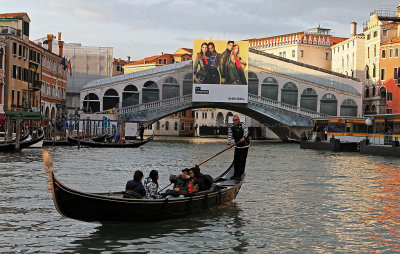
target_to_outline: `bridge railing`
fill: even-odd
[[[317,112],[299,107],[270,99],[264,97],[251,94],[248,95],[249,101],[251,101],[261,103],[261,104],[273,106],[279,108],[293,112],[294,112],[312,117],[324,117],[328,116],[328,115]]]
[[[192,96],[191,94],[180,97],[172,98],[154,102],[144,103],[140,105],[135,105],[122,108],[119,111],[120,114],[124,114],[148,109],[164,107],[172,106],[183,103],[192,101]]]
[[[178,105],[184,103],[192,102],[192,95],[190,94],[184,96],[158,101],[146,103],[139,105],[135,105],[122,108],[119,110],[119,114],[124,114],[149,109],[166,107]],[[305,115],[312,117],[325,117],[329,115],[320,113],[292,105],[270,99],[260,96],[249,94],[248,96],[249,102],[257,102],[261,104],[268,105],[286,110],[297,113]]]

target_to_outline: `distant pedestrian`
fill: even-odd
[[[242,122],[241,123],[239,118],[236,114],[233,118],[233,125],[228,130],[228,149],[232,148],[231,147],[231,143],[232,137],[236,144],[234,155],[234,175],[230,178],[233,179],[240,180],[245,170],[246,161],[250,142],[249,138],[249,134],[247,126]]]
[[[143,124],[140,124],[139,127],[139,132],[140,140],[143,140],[144,131],[144,127]]]

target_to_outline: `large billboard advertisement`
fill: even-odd
[[[227,41],[205,40],[194,40],[193,51],[193,89],[192,98],[193,102],[217,102],[240,103],[248,103],[248,65],[249,45],[248,41]]]

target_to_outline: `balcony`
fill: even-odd
[[[28,86],[29,86],[28,90],[35,91],[41,90],[42,81],[33,81],[33,83],[29,83]]]
[[[0,34],[10,34],[16,36],[21,37],[22,33],[21,34],[21,30],[16,29],[12,27],[6,26],[0,26]]]

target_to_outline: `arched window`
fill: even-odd
[[[368,98],[369,96],[369,92],[370,90],[368,86],[366,86],[365,89],[365,97]]]
[[[117,91],[114,89],[108,89],[105,93],[103,97],[103,110],[106,110],[116,108],[118,107],[119,100],[119,96]]]
[[[376,94],[376,88],[373,84],[372,89],[372,96],[374,97]]]
[[[147,81],[144,85],[142,91],[142,103],[146,103],[155,101],[159,101],[159,89],[157,83],[156,83],[152,81]]]
[[[176,79],[172,78],[173,77],[170,77],[166,78],[163,84],[162,99],[166,99],[178,97],[180,96],[179,85],[179,84]]]
[[[310,110],[317,111],[318,96],[315,90],[311,88],[306,88],[301,95],[300,106],[302,108],[308,109]]]
[[[376,114],[377,113],[376,106],[374,105],[372,105],[371,110],[371,114]]]
[[[266,77],[268,78],[264,79],[262,84],[261,85],[261,96],[266,98],[274,100],[278,100],[278,84],[276,79],[272,77]]]
[[[218,125],[223,125],[224,123],[224,117],[222,113],[220,112],[218,112],[216,120],[217,125],[220,126]]]
[[[193,80],[193,73],[189,73],[185,75],[183,82],[183,95],[187,95],[192,94]]]
[[[248,72],[248,92],[249,94],[258,95],[258,88],[259,80],[257,76],[254,72]]]
[[[281,98],[282,96],[281,102],[292,105],[297,106],[298,92],[297,86],[293,83],[291,82],[289,82],[285,84],[281,90]]]
[[[122,106],[123,107],[125,107],[139,104],[139,93],[137,87],[133,85],[127,85],[124,89],[123,93]]]
[[[357,111],[358,107],[355,101],[351,99],[346,99],[346,101],[345,99],[341,105],[340,111],[340,115],[342,116],[357,116]]]
[[[83,108],[88,112],[92,112],[92,113],[101,111],[100,110],[100,102],[99,98],[96,94],[92,93],[88,93],[84,98],[83,103]]]
[[[386,89],[383,85],[380,89],[380,94],[381,100],[382,98],[386,100]]]
[[[178,122],[174,122],[174,130],[177,131],[178,129]]]
[[[228,123],[229,122],[229,118],[232,117],[233,119],[233,113],[232,112],[228,112],[226,116],[225,123]]]
[[[331,94],[325,94],[320,101],[320,113],[329,115],[333,116],[337,116],[337,105],[338,103],[336,98],[335,95]]]

